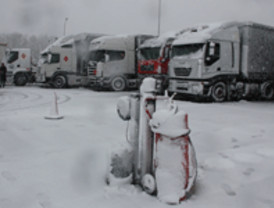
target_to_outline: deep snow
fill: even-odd
[[[130,207],[134,208],[145,207],[158,208],[170,206],[143,192],[137,187],[130,185],[123,185],[119,187],[110,187],[106,185],[104,180],[107,168],[107,159],[111,151],[126,143],[125,133],[126,123],[119,118],[116,111],[116,104],[120,96],[126,95],[130,92],[96,92],[85,89],[73,89],[57,90],[40,88],[35,86],[19,87],[9,86],[0,90],[0,208],[53,208]],[[274,207],[274,121],[274,102],[249,102],[245,101],[222,103],[196,103],[184,101],[178,101],[179,106],[189,114],[189,126],[191,130],[190,136],[196,150],[199,169],[195,194],[188,200],[173,207],[196,208],[221,208],[225,207],[250,208],[265,208]],[[52,102],[54,90],[57,94],[59,111],[65,119],[57,120],[47,120],[43,117],[49,114]]]

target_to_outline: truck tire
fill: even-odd
[[[227,88],[225,83],[221,82],[218,82],[214,84],[211,89],[211,97],[213,101],[218,102],[222,102],[226,100],[227,94]]]
[[[261,97],[266,100],[271,100],[273,98],[274,92],[273,84],[270,82],[264,82],[261,86],[260,90],[261,92]]]
[[[59,75],[55,76],[53,80],[53,84],[55,88],[65,88],[67,85],[67,80],[65,76],[66,75]]]
[[[122,91],[126,89],[126,81],[123,77],[119,76],[115,77],[114,77],[111,82],[111,90],[116,91]]]
[[[14,84],[17,86],[25,86],[27,84],[28,80],[28,78],[26,74],[22,73],[17,73],[14,77]]]

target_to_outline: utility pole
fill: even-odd
[[[158,5],[158,36],[160,36],[161,28],[161,3],[162,5],[161,0],[159,0]]]
[[[68,18],[66,16],[64,23],[64,37],[66,34],[66,24],[68,20]]]

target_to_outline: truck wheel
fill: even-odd
[[[55,88],[65,88],[67,85],[67,81],[65,76],[63,75],[59,75],[55,76],[53,80],[53,84]]]
[[[116,91],[122,91],[126,89],[126,82],[124,78],[119,76],[118,77],[114,77],[111,82],[111,90]]]
[[[261,86],[261,96],[263,99],[270,100],[273,98],[274,92],[273,84],[270,82],[264,82]]]
[[[28,81],[28,77],[23,73],[19,73],[15,75],[14,80],[14,84],[17,86],[25,86]]]
[[[213,101],[218,102],[222,102],[226,100],[227,92],[226,86],[225,83],[221,82],[218,82],[214,84],[211,90],[211,99],[212,97]]]

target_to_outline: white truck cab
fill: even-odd
[[[37,82],[46,83],[50,84],[56,88],[62,88],[72,86],[81,86],[86,85],[88,79],[87,74],[87,65],[89,54],[88,50],[89,46],[91,40],[100,36],[102,36],[98,34],[79,33],[81,34],[66,36],[60,38],[41,52],[41,56],[38,65],[39,63],[38,71],[36,77]]]
[[[22,86],[26,85],[27,82],[34,81],[34,76],[35,70],[34,72],[31,59],[31,49],[27,48],[14,48],[7,51],[6,57],[7,77],[9,81],[13,80],[14,84],[18,86]]]
[[[242,98],[263,99],[269,100],[273,98],[274,92],[274,46],[274,31],[273,27],[251,22],[225,22],[198,26],[184,30],[181,35],[176,38],[172,44],[171,55],[171,59],[169,63],[169,92],[173,92],[198,97],[205,97],[217,102],[222,102],[228,100],[237,100]]]
[[[118,35],[116,36],[108,36],[102,37],[95,39],[91,42],[90,48],[89,71],[88,69],[89,76],[91,83],[89,85],[104,88],[109,88],[114,91],[122,91],[126,89],[138,87],[138,63],[137,50],[141,43],[145,40],[154,37],[149,35]]]

